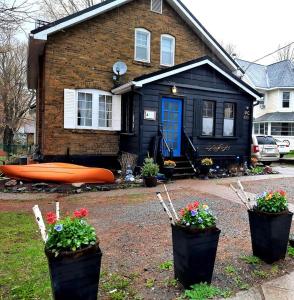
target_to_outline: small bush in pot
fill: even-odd
[[[146,158],[145,158],[143,166],[141,172],[141,174],[144,180],[145,186],[149,187],[153,187],[157,185],[157,179],[156,177],[159,171],[159,166],[155,163],[154,162],[153,158],[148,157]]]
[[[190,288],[191,285],[202,282],[211,283],[218,243],[220,231],[216,226],[216,219],[207,205],[195,201],[194,203],[190,203],[184,208],[180,210],[180,218],[172,227],[173,248],[175,277],[179,280],[185,288]]]
[[[62,219],[58,219],[55,213],[51,212],[47,214],[48,232],[48,237],[45,243],[45,250],[48,260],[53,296],[55,300],[64,299],[97,299],[98,288],[102,253],[101,253],[98,240],[96,236],[95,230],[92,226],[88,224],[85,218],[88,214],[88,210],[83,208],[79,210],[76,210],[72,216],[66,216]]]
[[[256,196],[256,204],[253,208],[248,210],[252,244],[253,254],[268,263],[272,263],[285,257],[287,250],[289,236],[293,213],[289,212],[288,208],[288,204],[285,190],[265,192]]]

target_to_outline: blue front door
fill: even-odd
[[[181,144],[182,122],[182,101],[178,99],[170,98],[162,98],[162,106],[161,119],[163,127],[163,134],[166,140],[169,147],[173,149],[173,156],[177,157],[181,156]],[[163,151],[165,156],[168,156],[168,152],[163,145]]]

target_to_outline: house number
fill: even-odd
[[[222,152],[229,151],[231,147],[229,145],[221,144],[219,145],[212,145],[205,148],[207,151],[212,152]]]
[[[156,111],[145,110],[144,113],[144,119],[147,120],[156,120]]]

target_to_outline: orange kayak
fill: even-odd
[[[76,165],[72,164],[62,163],[41,163],[43,164],[19,165],[6,165],[0,166],[0,170],[8,177],[20,180],[27,181],[34,181],[68,183],[114,183],[114,175],[110,170],[101,168],[93,168]]]

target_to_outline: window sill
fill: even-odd
[[[133,60],[133,64],[147,67],[152,67],[154,66],[150,63],[152,62],[145,62],[141,61]]]
[[[87,134],[91,133],[93,134],[98,133],[111,134],[119,132],[119,130],[107,129],[108,130],[102,129],[92,129],[78,128],[68,129],[70,128],[65,128],[63,129],[72,133],[80,134],[84,134],[87,133]]]
[[[206,139],[221,140],[235,140],[239,138],[236,136],[229,137],[221,136],[200,136],[202,135],[196,137],[199,139]]]
[[[159,69],[165,69],[173,67],[175,65],[166,66],[168,65],[162,65],[162,63],[159,67],[161,68]]]
[[[120,135],[125,136],[135,136],[135,133],[133,133],[121,132]]]

